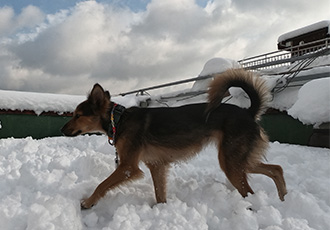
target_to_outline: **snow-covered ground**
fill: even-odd
[[[109,192],[93,209],[80,211],[80,199],[90,195],[96,186],[114,170],[114,149],[109,146],[105,136],[81,136],[76,138],[60,137],[35,140],[31,138],[21,139],[0,139],[0,221],[1,229],[12,230],[16,229],[41,230],[63,229],[67,230],[76,229],[193,229],[254,230],[258,229],[271,230],[308,230],[312,229],[323,230],[330,229],[330,164],[330,151],[326,149],[271,143],[267,156],[268,162],[281,165],[284,170],[288,191],[284,203],[279,200],[275,186],[269,178],[259,175],[252,175],[249,182],[256,193],[244,199],[227,181],[217,162],[216,149],[211,145],[207,147],[195,158],[185,163],[173,165],[168,179],[168,203],[155,205],[153,186],[150,174],[144,165],[140,165],[145,174],[144,178]]]

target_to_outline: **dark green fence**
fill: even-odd
[[[61,116],[56,114],[50,115],[40,115],[19,113],[13,114],[8,114],[2,113],[0,116],[0,138],[5,138],[9,137],[22,138],[29,136],[38,139],[46,137],[60,136],[62,135],[60,131],[61,127],[72,117],[68,116]],[[284,113],[277,113],[264,115],[262,119],[261,124],[269,136],[271,141],[278,141],[284,143],[290,143],[295,144],[308,145],[311,136],[313,132],[313,127],[304,125],[299,121],[291,117]]]
[[[284,113],[278,113],[274,114],[266,114],[262,116],[261,124],[264,129],[267,133],[269,137],[270,141],[278,141],[282,143],[299,144],[304,145],[308,145],[311,137],[313,133],[313,126],[307,125],[302,124],[299,120],[295,119],[288,115]]]
[[[51,115],[41,115],[39,116],[31,114],[0,114],[0,138],[5,138],[9,137],[22,138],[30,136],[37,139],[48,137],[58,136],[62,135],[60,131],[61,127],[72,117],[67,116]]]

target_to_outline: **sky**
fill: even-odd
[[[80,1],[76,0],[32,0],[28,1],[16,0],[0,0],[0,90],[9,90],[56,93],[85,95],[92,87],[97,82],[114,94],[154,85],[198,76],[206,62],[212,58],[219,57],[236,60],[277,50],[277,38],[282,34],[323,20],[330,20],[330,0],[249,0],[121,0]]]

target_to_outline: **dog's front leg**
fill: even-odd
[[[137,165],[124,164],[120,164],[118,168],[106,179],[100,184],[98,186],[90,197],[82,200],[81,205],[82,209],[88,209],[95,205],[98,201],[101,198],[105,195],[107,191],[116,187],[126,182],[134,180],[139,178],[143,176],[143,172],[141,171]]]

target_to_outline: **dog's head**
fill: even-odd
[[[73,114],[73,118],[62,127],[61,132],[67,136],[76,136],[81,134],[99,132],[106,132],[102,126],[102,121],[108,118],[109,116],[108,112],[111,104],[110,97],[110,93],[102,88],[99,84],[95,84],[87,99],[78,105]]]

